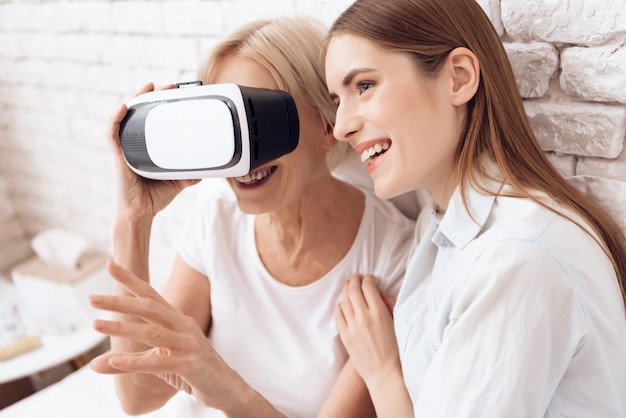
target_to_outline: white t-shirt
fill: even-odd
[[[176,246],[179,253],[190,266],[209,278],[211,287],[212,322],[209,338],[217,351],[251,386],[289,417],[315,417],[347,358],[336,328],[334,314],[343,284],[353,273],[372,274],[378,278],[380,288],[396,296],[405,270],[410,245],[413,238],[414,222],[407,219],[392,205],[366,192],[365,209],[356,239],[348,253],[327,275],[308,285],[296,287],[288,286],[277,281],[268,273],[260,259],[255,245],[254,230],[255,216],[241,213],[231,192],[227,192],[200,203],[188,221]],[[192,408],[194,414],[208,415],[208,408],[197,405]]]
[[[626,315],[614,269],[599,245],[575,224],[527,199],[486,196],[470,189],[467,195],[472,217],[466,212],[457,189],[441,221],[434,215],[408,265],[406,276],[394,310],[394,320],[405,381],[413,402],[416,417],[434,418],[453,417],[514,418],[521,417],[626,418]]]

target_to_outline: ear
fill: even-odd
[[[333,128],[329,123],[326,127],[324,134],[324,138],[322,142],[322,148],[326,150],[328,150],[334,147],[337,143],[338,142],[334,136],[333,132]]]
[[[478,88],[480,80],[480,66],[477,58],[472,51],[463,47],[457,47],[448,56],[448,62],[451,67],[452,75],[452,103],[457,106],[463,105],[470,101],[475,94]]]

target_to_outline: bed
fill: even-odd
[[[124,418],[128,416],[121,409],[115,394],[113,376],[97,374],[86,365],[54,384],[0,411],[0,418],[29,418],[34,417],[57,418]],[[201,414],[191,408],[190,395],[180,392],[161,409],[141,416],[147,418],[168,418],[189,416],[210,418],[225,417],[222,413],[206,408]]]

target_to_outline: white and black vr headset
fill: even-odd
[[[207,177],[233,177],[245,175],[264,164],[293,151],[297,146],[299,134],[299,122],[295,102],[289,94],[283,91],[239,86],[235,84],[221,84],[203,85],[199,82],[192,82],[198,85],[176,85],[181,88],[154,91],[139,95],[127,103],[128,111],[119,129],[122,153],[129,167],[140,176],[158,180],[195,179]]]

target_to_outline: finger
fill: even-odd
[[[355,313],[365,311],[369,309],[365,298],[363,292],[362,284],[363,278],[361,275],[355,275],[349,280],[347,290],[348,296]]]
[[[342,309],[341,305],[337,305],[335,309],[335,320],[340,336],[344,333],[347,328],[347,322]]]
[[[180,314],[172,308],[161,304],[150,299],[133,297],[134,296],[104,295],[89,295],[89,302],[94,308],[111,312],[139,317],[145,321],[171,329],[179,329],[183,327],[179,325]]]
[[[163,347],[175,350],[185,346],[179,334],[158,325],[147,323],[137,323],[113,321],[100,319],[94,319],[92,326],[96,331],[114,337],[118,337],[127,339],[147,345],[151,347]]]
[[[168,302],[147,282],[141,279],[122,267],[113,260],[109,259],[106,264],[107,270],[114,280],[121,284],[128,292],[138,297],[151,299],[165,306],[170,306]]]
[[[377,287],[376,281],[373,276],[368,275],[363,278],[361,285],[361,288],[363,295],[365,301],[369,309],[379,311],[387,311],[387,308]]]
[[[170,84],[161,85],[155,88],[155,90],[163,90],[172,89],[176,88],[176,84],[174,84],[170,83]]]
[[[160,349],[151,349],[144,352],[124,354],[117,354],[108,359],[112,368],[127,372],[150,373],[154,374],[165,373],[172,373],[177,371],[180,366],[181,361],[175,356],[170,356],[166,350]]]
[[[126,115],[128,110],[127,105],[124,103],[116,110],[110,118],[109,129],[108,135],[111,145],[116,149],[120,147],[119,141],[120,143],[119,134],[120,126],[122,121]],[[145,93],[154,90],[154,83],[147,83],[134,93],[134,97]]]
[[[109,361],[111,357],[117,355],[113,353],[107,353],[94,358],[90,363],[91,369],[98,373],[103,374],[116,374],[127,373],[127,371],[117,369],[112,366]]]
[[[127,112],[127,108],[126,104],[123,104],[110,116],[108,137],[110,146],[117,151],[121,151],[120,147],[120,143],[119,132],[121,123]]]
[[[346,323],[350,322],[354,316],[354,310],[352,306],[348,290],[349,282],[348,280],[344,285],[342,290],[341,299],[338,307],[341,311]]]
[[[384,290],[383,289],[380,293],[383,300],[389,312],[393,315],[393,311],[394,307],[395,307],[396,299],[394,298],[388,293]]]
[[[88,299],[91,306],[97,309],[112,312],[120,312],[125,304],[132,304],[137,298],[133,296],[129,296],[107,295],[89,295]]]
[[[335,312],[335,320],[340,339],[343,345],[347,351],[350,344],[350,332],[349,334],[350,328],[349,324],[344,314],[341,305],[337,305]]]
[[[144,85],[139,89],[136,91],[135,92],[133,96],[135,97],[140,95],[154,90],[155,88],[154,83],[150,82]]]
[[[182,185],[182,188],[186,188],[194,185],[199,183],[202,180],[200,179],[188,179],[186,180],[179,180]]]

